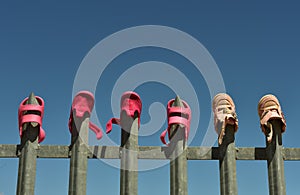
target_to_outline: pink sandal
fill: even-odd
[[[86,112],[90,115],[94,106],[94,96],[91,92],[87,91],[79,91],[81,92],[77,93],[73,100],[72,105],[72,107],[70,113],[69,122],[68,124],[71,135],[73,131],[72,128],[72,124],[74,119],[73,116],[73,111],[76,111],[76,117],[82,118]],[[89,127],[96,135],[96,137],[98,140],[102,138],[102,133],[101,129],[91,122],[89,122]]]
[[[271,130],[268,134],[265,128],[267,125],[268,127],[268,121],[271,119],[277,119],[281,120],[282,124],[282,128],[281,131],[284,132],[285,132],[286,127],[286,123],[283,112],[282,113],[281,107],[277,98],[273,95],[269,94],[270,95],[266,95],[261,98],[258,105],[258,112],[260,119],[260,125],[262,130],[265,134],[267,137],[267,141],[270,142],[271,142],[273,134],[273,133]]]
[[[44,113],[44,101],[41,97],[35,96],[39,104],[39,105],[30,104],[26,104],[26,102],[28,99],[29,98],[24,99],[21,103],[18,110],[19,131],[19,132],[21,139],[22,137],[23,125],[24,123],[33,122],[38,123],[40,127],[39,134],[38,143],[42,142],[45,138],[45,132],[42,127],[42,121]],[[27,111],[37,111],[41,114],[40,115],[36,114],[26,114]]]
[[[168,124],[168,128],[164,131],[162,133],[160,136],[161,142],[167,145],[165,138],[165,137],[168,132],[168,136],[169,140],[171,139],[170,136],[170,129],[173,124],[181,124],[185,126],[185,138],[187,141],[189,134],[190,128],[191,114],[191,110],[189,106],[185,101],[181,100],[184,106],[184,108],[182,107],[172,106],[172,105],[175,100],[176,99],[173,99],[168,102],[167,107]]]
[[[215,129],[218,135],[218,142],[221,146],[225,132],[225,128],[227,124],[230,124],[235,126],[235,133],[238,129],[238,121],[233,100],[232,99],[228,94],[223,93],[219,93],[214,97],[213,102],[214,121]]]
[[[121,98],[121,112],[124,111],[125,111],[128,116],[133,117],[136,111],[138,114],[138,124],[140,127],[140,116],[142,107],[142,103],[140,97],[137,93],[130,91],[123,93],[122,97]],[[121,123],[122,119],[120,118],[112,118],[107,122],[106,127],[106,132],[107,134],[111,132],[112,128],[112,124],[116,124],[122,126]]]

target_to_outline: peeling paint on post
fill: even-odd
[[[284,163],[282,153],[282,137],[281,126],[282,124],[280,120],[271,120],[267,123],[269,123],[269,128],[273,128],[273,135],[272,140],[269,144],[266,137],[266,145],[267,145],[266,149],[267,157],[268,168],[269,190],[269,194],[272,195],[285,195],[286,193],[286,188],[284,174]]]
[[[81,119],[82,118],[77,118],[75,113],[73,113],[74,121],[72,125],[72,128],[74,132],[72,133],[71,148],[70,170],[69,181],[69,195],[85,195],[86,193],[86,180],[87,170],[88,140],[89,118],[89,116],[86,116]]]
[[[235,129],[234,125],[228,125],[230,124],[226,125],[225,134],[221,145],[219,145],[219,157],[220,179],[220,186],[221,194],[224,195],[238,195],[237,191],[236,170],[236,152],[234,140],[235,140],[234,133],[235,133]]]
[[[187,156],[186,149],[185,130],[184,126],[175,124],[171,126],[170,131],[170,139],[171,137],[169,148],[170,148],[172,152],[170,162],[170,187],[171,195],[187,195]],[[175,106],[180,107],[184,107],[183,103],[182,102],[179,97],[180,96],[177,96],[172,106],[173,107]]]
[[[121,142],[121,158],[120,181],[120,195],[138,195],[138,127],[139,129],[138,120],[138,116],[136,111],[133,118],[127,115],[123,110],[121,114],[122,115],[121,120],[122,127]]]
[[[16,195],[33,195],[34,193],[35,182],[36,174],[36,162],[38,143],[39,127],[38,123],[32,122],[28,123],[24,123],[23,130],[20,147],[19,165],[18,174],[17,191]],[[29,104],[40,105],[32,92],[25,104]],[[28,112],[23,114],[40,114],[35,111],[26,111]]]

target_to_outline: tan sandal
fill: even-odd
[[[282,127],[281,131],[284,132],[286,128],[286,123],[283,112],[282,113],[281,107],[278,100],[274,95],[269,94],[264,96],[260,99],[260,100],[258,104],[258,114],[260,118],[260,125],[262,130],[267,137],[267,141],[270,142],[272,141],[273,132],[271,128],[270,131],[269,133],[266,128],[268,125],[268,121],[272,119],[280,119],[282,123]]]
[[[227,124],[234,125],[235,127],[235,132],[237,131],[238,127],[238,121],[234,103],[231,97],[227,94],[223,93],[219,93],[214,97],[212,105],[214,114],[214,121],[215,129],[218,135],[218,141],[219,145],[221,145],[225,134],[225,128]]]

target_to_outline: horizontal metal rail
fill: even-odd
[[[70,158],[71,156],[70,147],[62,145],[39,145],[37,151],[37,158]],[[87,158],[92,159],[120,159],[121,153],[121,148],[117,146],[89,146]],[[218,147],[187,147],[187,160],[219,160],[218,156],[219,154]],[[152,146],[139,146],[138,159],[155,159],[166,160],[170,159],[170,152],[168,147]],[[236,147],[236,160],[267,160],[266,152],[266,148],[258,147]],[[18,158],[20,154],[19,145],[12,145],[0,144],[0,158]],[[283,148],[282,153],[283,159],[286,161],[300,161],[300,148]]]

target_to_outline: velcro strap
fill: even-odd
[[[279,109],[279,106],[275,105],[272,106],[264,107],[263,111],[264,110],[268,110],[275,109]]]
[[[21,127],[24,123],[31,122],[35,122],[39,124],[40,126],[42,122],[41,116],[33,114],[26,114],[28,115],[23,115],[20,119],[20,123]]]
[[[38,143],[42,142],[45,138],[45,132],[42,127],[42,120],[44,113],[44,102],[42,98],[37,96],[35,96],[40,105],[29,104],[25,104],[28,99],[29,98],[24,99],[21,103],[18,110],[19,129],[19,133],[20,137],[22,137],[23,131],[23,125],[24,123],[33,122],[38,123],[40,127],[39,128],[39,134]],[[28,112],[31,111],[37,111],[41,113],[39,114],[27,114],[24,112]]]
[[[227,108],[232,106],[228,105],[218,105],[217,107],[216,105],[216,109],[217,113],[220,109],[229,109]]]
[[[168,115],[175,113],[179,113],[181,114],[188,115],[190,114],[190,110],[189,108],[177,107],[169,107],[168,110]]]
[[[30,111],[28,110],[33,111],[37,111],[41,112],[41,115],[44,111],[44,107],[39,105],[27,104],[29,105],[20,105],[19,110],[19,112]]]
[[[184,107],[180,107],[176,106],[172,107],[171,106],[175,100],[173,99],[169,101],[167,106],[168,122],[168,128],[164,131],[161,133],[160,138],[163,144],[167,144],[165,140],[165,137],[168,132],[168,137],[170,141],[170,130],[171,126],[175,124],[179,124],[184,125],[185,135],[185,139],[187,140],[189,135],[190,127],[191,114],[191,110],[189,106],[186,102],[182,100]]]
[[[170,116],[168,122],[168,124],[169,126],[175,124],[181,124],[185,126],[185,127],[189,126],[189,122],[188,119],[185,118],[181,116]]]

